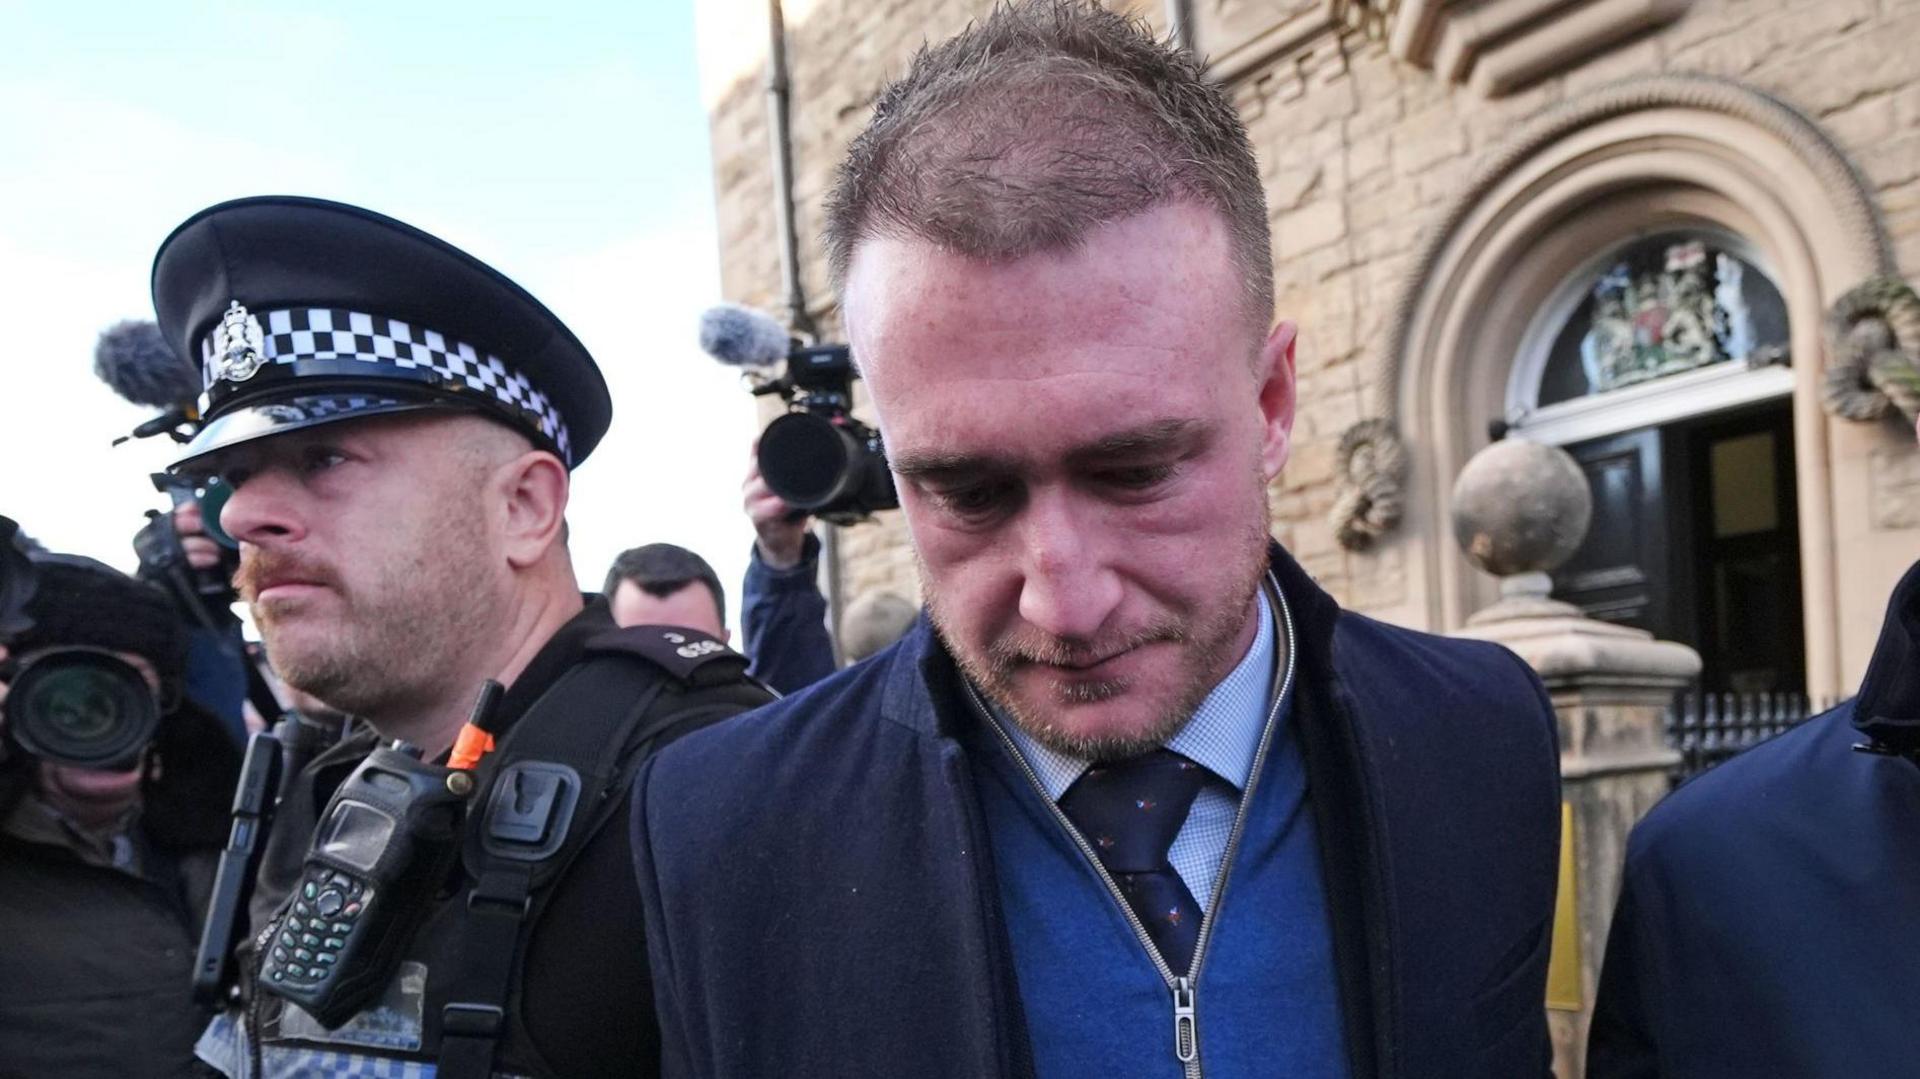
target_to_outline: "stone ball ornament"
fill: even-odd
[[[1498,577],[1551,572],[1578,551],[1592,519],[1592,498],[1586,477],[1574,459],[1560,448],[1510,437],[1478,452],[1461,470],[1452,492],[1454,534],[1466,556],[1479,568]]]

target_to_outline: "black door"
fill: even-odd
[[[1593,497],[1592,523],[1580,550],[1554,574],[1554,597],[1576,605],[1592,617],[1644,629],[1661,639],[1674,639],[1669,524],[1660,430],[1648,428],[1565,447],[1587,476]]]
[[[1791,414],[1786,401],[1751,409],[1615,435],[1566,447],[1588,478],[1593,497],[1593,522],[1579,552],[1555,573],[1555,595],[1599,619],[1632,626],[1697,649],[1704,664],[1698,688],[1710,692],[1795,692],[1804,689],[1804,645]]]
[[[1689,488],[1686,552],[1689,562],[1684,581],[1699,618],[1692,644],[1702,656],[1701,689],[1711,692],[1799,692],[1805,688],[1804,636],[1791,413],[1783,402],[1763,408],[1695,423],[1673,432],[1668,445],[1684,446]]]

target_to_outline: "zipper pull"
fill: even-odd
[[[1190,979],[1183,976],[1176,979],[1173,989],[1173,1006],[1176,1058],[1184,1064],[1193,1062],[1197,1055],[1197,1044],[1194,993]]]

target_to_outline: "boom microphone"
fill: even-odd
[[[194,401],[200,391],[199,376],[192,366],[180,360],[166,343],[155,322],[128,320],[114,324],[101,334],[95,350],[93,368],[96,375],[121,397],[135,404],[172,411]]]
[[[770,316],[749,307],[728,303],[712,307],[702,314],[700,322],[700,347],[714,359],[729,366],[750,367],[772,366],[787,359],[796,344],[785,329]]]

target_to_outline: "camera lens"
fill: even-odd
[[[24,663],[9,688],[5,704],[8,735],[26,754],[75,767],[111,770],[131,767],[151,740],[159,722],[159,706],[145,679],[130,665],[109,654],[89,649],[68,649],[45,653]]]
[[[762,433],[759,451],[759,468],[770,489],[789,505],[797,509],[812,510],[831,504],[849,492],[858,481],[850,466],[859,448],[847,433],[822,416],[807,412],[789,412],[773,420]]]
[[[196,498],[201,510],[202,526],[207,536],[221,546],[231,550],[238,550],[238,541],[224,530],[220,523],[220,515],[233,490],[217,477],[207,479]]]

